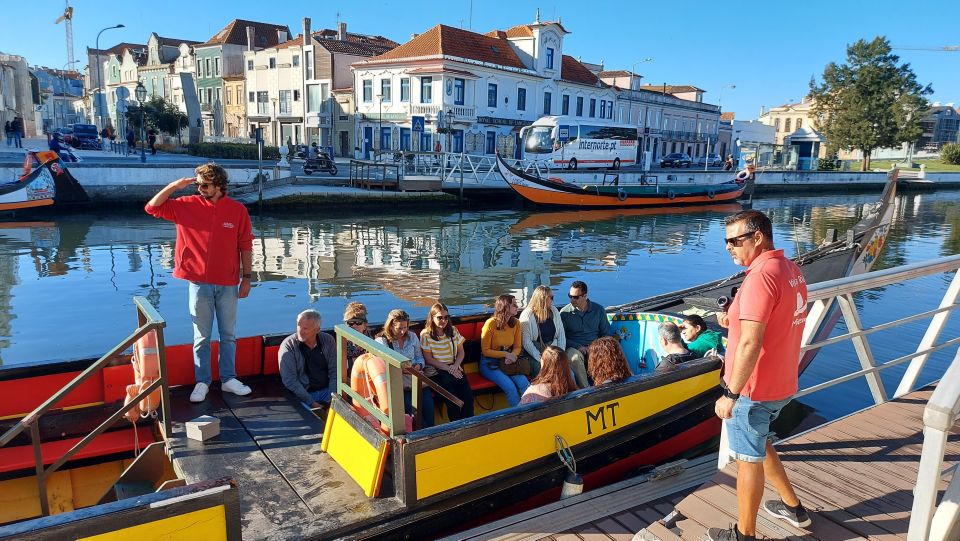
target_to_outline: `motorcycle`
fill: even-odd
[[[320,152],[317,157],[306,157],[304,165],[304,174],[311,175],[315,172],[328,172],[331,176],[335,176],[338,171],[336,164],[330,156],[324,152]]]

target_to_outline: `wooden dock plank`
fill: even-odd
[[[640,531],[643,527],[632,530],[626,527],[612,517],[608,517],[594,522],[593,526],[610,538],[616,541],[630,541],[636,532]]]

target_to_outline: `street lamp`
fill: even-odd
[[[447,149],[446,149],[448,153],[453,152],[453,149],[451,145],[452,131],[452,125],[454,118],[454,112],[451,108],[446,112],[447,136]]]
[[[382,145],[383,141],[382,130],[382,94],[378,92],[375,96],[378,102],[378,129],[374,139],[375,157],[374,155],[375,161],[379,161],[383,150]]]
[[[141,81],[138,81],[135,91],[135,97],[139,103],[140,113],[141,151],[140,162],[144,164],[146,160],[145,155],[145,143],[146,139],[145,134],[144,107],[144,102],[146,101],[147,93],[146,89]]]
[[[119,24],[114,26],[104,28],[97,34],[95,47],[96,51],[97,87],[97,99],[93,109],[100,112],[100,121],[101,125],[100,127],[102,130],[103,124],[102,107],[99,107],[99,98],[102,91],[102,66],[100,62],[99,36],[105,31],[110,29],[125,28],[124,24]]]
[[[632,84],[634,75],[638,75],[636,72],[636,66],[640,64],[652,62],[654,58],[648,57],[641,59],[634,62],[631,67],[631,71],[630,90],[636,90]],[[642,79],[642,76],[638,76],[638,84],[640,79]]]
[[[733,90],[737,89],[735,84],[727,84],[721,86],[719,91],[718,102],[718,109],[720,116],[723,113],[722,108],[722,100],[723,90],[726,88]],[[709,141],[708,144],[707,154],[705,157],[705,171],[709,170],[708,169],[709,147]],[[720,118],[718,115],[717,134],[717,141],[719,144],[719,132]],[[732,119],[731,121],[731,129],[732,127]]]

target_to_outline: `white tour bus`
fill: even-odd
[[[636,163],[638,152],[638,129],[632,126],[566,116],[545,116],[521,130],[521,139],[523,146],[523,158],[529,160],[548,161],[551,167],[565,167],[570,169],[587,168],[618,168],[622,165],[632,165]]]

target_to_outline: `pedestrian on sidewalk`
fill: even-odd
[[[17,148],[22,148],[23,126],[23,121],[21,117],[15,117],[15,118],[11,125],[12,130],[11,133],[13,137],[14,141],[14,146]]]
[[[737,463],[737,493],[738,522],[727,529],[712,528],[707,532],[712,541],[755,540],[756,522],[766,480],[770,481],[781,498],[763,502],[764,511],[801,529],[812,522],[797,496],[772,443],[770,424],[797,391],[801,339],[806,317],[807,287],[799,267],[773,246],[772,223],[767,216],[757,210],[747,210],[726,218],[726,248],[736,264],[747,267],[746,276],[727,313],[718,314],[718,323],[729,330],[723,378],[725,394],[715,403],[715,414],[722,419],[728,436],[730,453]]]
[[[148,138],[149,146],[151,151],[151,155],[156,155],[156,146],[155,148],[157,138],[156,133],[152,128],[148,133]]]
[[[196,176],[173,181],[156,194],[145,206],[145,211],[152,216],[174,222],[177,232],[174,277],[189,281],[188,307],[193,324],[194,344],[195,386],[190,396],[190,402],[204,402],[212,381],[210,344],[214,318],[217,322],[219,337],[219,374],[222,391],[242,396],[250,393],[251,389],[236,378],[235,362],[236,342],[235,334],[238,300],[248,296],[251,288],[253,235],[250,219],[245,206],[227,196],[228,175],[220,165],[210,163],[196,167]],[[199,194],[171,199],[174,192],[194,185]]]
[[[132,127],[128,127],[126,134],[126,140],[127,144],[126,155],[128,155],[135,150],[135,134]]]
[[[4,136],[6,140],[6,143],[8,147],[12,145],[12,141],[11,132],[12,130],[10,121],[6,121],[4,125]]]

